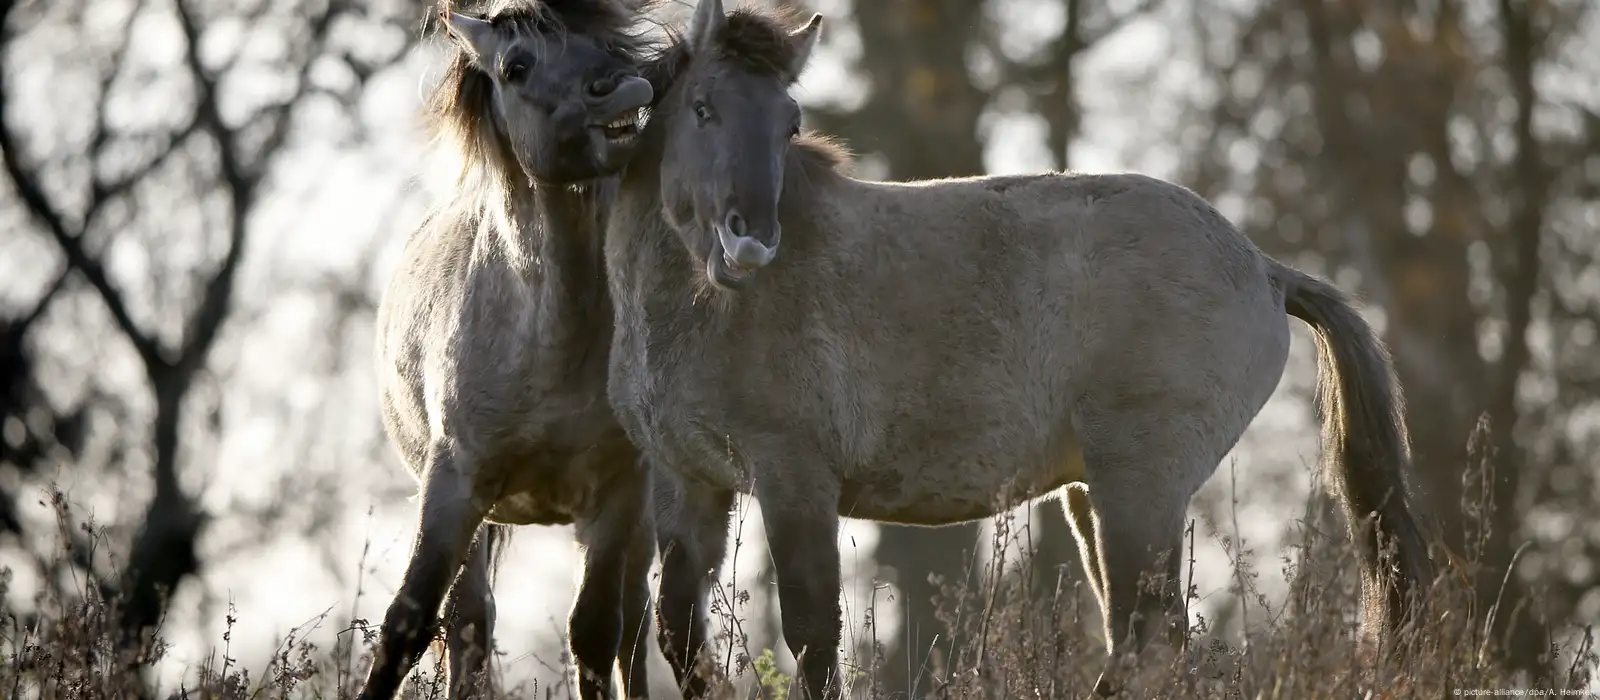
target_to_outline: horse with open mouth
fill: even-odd
[[[452,199],[434,211],[409,240],[377,314],[379,383],[385,431],[421,485],[418,535],[401,585],[385,616],[375,659],[360,698],[388,700],[430,642],[441,601],[449,590],[445,619],[451,698],[481,690],[492,645],[491,563],[509,524],[573,524],[583,558],[582,577],[570,617],[569,640],[583,700],[609,699],[620,650],[624,689],[631,698],[647,695],[643,633],[649,623],[648,571],[654,556],[646,471],[607,403],[604,389],[613,315],[603,272],[600,234],[620,170],[636,147],[640,113],[655,94],[639,70],[648,46],[638,26],[644,3],[619,0],[497,0],[477,14],[441,8],[453,56],[429,104],[439,138],[463,163]]]

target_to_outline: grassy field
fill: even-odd
[[[1395,652],[1376,664],[1363,662],[1354,639],[1359,587],[1352,554],[1340,532],[1320,534],[1302,523],[1302,540],[1285,555],[1290,591],[1282,605],[1271,606],[1256,591],[1257,574],[1237,561],[1230,593],[1250,601],[1245,635],[1219,633],[1202,616],[1191,628],[1189,649],[1179,651],[1157,646],[1141,660],[1141,672],[1125,698],[1435,698],[1491,694],[1582,698],[1598,659],[1586,630],[1551,640],[1552,660],[1543,678],[1507,672],[1484,637],[1489,615],[1531,614],[1527,611],[1474,611],[1470,592],[1482,579],[1497,584],[1505,573],[1478,566],[1474,552],[1440,553],[1441,573],[1433,585],[1426,613]],[[209,661],[192,670],[187,686],[150,691],[138,667],[159,660],[164,650],[158,634],[134,664],[115,649],[114,605],[86,587],[72,596],[42,595],[19,604],[6,574],[0,576],[0,698],[353,698],[368,663],[377,628],[360,619],[344,622],[336,646],[320,647],[291,632],[266,666],[246,669],[229,656],[231,632],[222,634]],[[970,591],[947,585],[938,602],[948,628],[924,661],[915,697],[982,700],[1086,697],[1099,673],[1105,647],[1097,634],[1101,614],[1074,569],[1060,571],[1053,591],[1042,593],[1028,561],[997,547],[980,584]],[[744,622],[728,612],[745,592],[724,588],[713,595],[713,615],[721,632],[721,698],[798,698],[769,650],[750,649],[742,642]],[[882,650],[869,641],[855,645],[845,672],[854,698],[905,698],[882,687],[877,661]],[[438,656],[429,654],[403,691],[406,698],[444,698]],[[497,698],[569,698],[570,683],[497,688]],[[847,630],[846,640],[877,640],[868,614],[865,629]],[[62,571],[69,571],[74,552],[60,551]],[[997,540],[1009,532],[1003,519],[995,527]],[[62,507],[62,528],[73,523]]]

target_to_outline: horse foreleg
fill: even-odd
[[[486,513],[474,500],[472,477],[474,466],[469,458],[446,446],[435,447],[432,460],[423,478],[418,531],[400,589],[388,608],[380,632],[375,658],[360,696],[361,700],[391,700],[406,675],[429,645],[442,600],[466,558],[476,530]]]
[[[647,471],[634,514],[634,527],[630,528],[631,536],[627,542],[626,561],[622,575],[622,631],[620,657],[623,675],[623,689],[628,698],[648,698],[649,692],[647,672],[651,615],[650,569],[656,553],[654,518],[649,506],[648,476]],[[641,463],[641,472],[648,467]]]
[[[495,608],[489,571],[493,538],[501,536],[495,527],[485,525],[480,528],[469,555],[447,597],[444,618],[450,682],[450,698],[454,700],[488,694],[490,683],[487,673],[488,661],[492,654],[492,633],[495,620]]]
[[[821,700],[841,697],[842,687],[837,671],[842,624],[840,604],[841,572],[837,539],[838,531],[837,496],[798,489],[778,488],[763,489],[758,480],[757,490],[777,579],[783,634],[790,649],[799,663],[805,699]]]
[[[1181,584],[1181,547],[1183,522],[1194,479],[1185,471],[1192,461],[1182,448],[1165,451],[1147,433],[1135,440],[1131,432],[1111,432],[1136,424],[1130,420],[1093,422],[1116,427],[1101,434],[1084,434],[1085,463],[1097,519],[1096,533],[1104,583],[1102,594],[1106,638],[1112,655],[1096,686],[1096,692],[1105,696],[1118,692],[1137,655],[1159,636],[1181,649],[1187,636],[1187,618]]]
[[[706,606],[708,589],[718,579],[728,544],[728,529],[735,493],[679,483],[675,478],[658,471],[652,474],[657,535],[662,561],[662,572],[656,609],[659,646],[672,668],[679,688],[686,698],[704,698],[709,693],[711,668],[701,669],[698,664],[711,658],[708,652],[709,633]]]
[[[647,582],[649,562],[648,548],[640,557],[638,542],[649,542],[651,527],[646,476],[641,472],[627,471],[606,487],[598,509],[575,522],[577,539],[583,550],[582,577],[569,621],[569,639],[577,667],[579,693],[582,700],[607,700],[612,697],[612,674],[622,649],[626,693],[648,696],[642,654],[635,654],[637,628],[645,622],[637,599],[648,599]]]

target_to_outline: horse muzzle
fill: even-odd
[[[592,113],[602,115],[602,119],[608,122],[649,105],[654,95],[650,83],[644,78],[636,76],[627,76],[611,80],[594,82],[587,87],[587,95]]]
[[[729,267],[744,270],[758,269],[766,266],[774,260],[778,250],[779,234],[774,222],[770,245],[750,235],[744,235],[745,226],[741,225],[734,226],[726,224],[717,226],[716,230],[725,262]],[[734,215],[729,217],[736,223],[743,223]]]
[[[734,235],[722,226],[716,226],[717,236],[706,260],[706,271],[708,278],[718,286],[730,290],[736,291],[744,289],[755,271],[771,262],[776,257],[777,245],[769,246],[751,237]]]

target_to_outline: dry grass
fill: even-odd
[[[1146,654],[1132,698],[1441,698],[1487,691],[1522,689],[1524,695],[1581,696],[1597,660],[1587,630],[1556,650],[1548,679],[1516,678],[1498,662],[1484,638],[1486,615],[1473,611],[1470,592],[1477,576],[1503,577],[1504,573],[1477,566],[1476,551],[1446,556],[1422,623],[1405,636],[1400,652],[1372,667],[1361,664],[1353,634],[1358,596],[1353,554],[1340,536],[1327,535],[1302,522],[1302,540],[1286,556],[1290,583],[1287,601],[1273,608],[1255,589],[1256,574],[1240,555],[1241,543],[1224,541],[1235,568],[1231,593],[1253,611],[1245,640],[1215,632],[1202,617],[1193,627],[1187,652],[1159,648]],[[947,629],[925,654],[914,697],[971,700],[1085,697],[1098,674],[1105,647],[1097,635],[1101,614],[1074,571],[1062,570],[1052,593],[1040,594],[1028,558],[1003,544],[1024,537],[1007,518],[996,521],[994,553],[976,587],[946,586],[939,602]],[[69,594],[40,594],[27,606],[12,606],[9,572],[0,573],[0,698],[78,699],[153,697],[146,683],[114,649],[114,607],[86,585]],[[352,698],[368,664],[376,630],[357,619],[346,628],[333,648],[320,648],[292,631],[266,666],[251,673],[229,656],[231,633],[224,634],[210,660],[192,674],[196,686],[162,690],[160,698]],[[750,595],[729,585],[713,594],[713,616],[720,630],[721,697],[798,698],[768,652],[747,648],[746,622],[735,612]],[[883,652],[870,608],[863,626],[846,634],[854,662],[844,670],[855,698],[903,698],[907,695],[884,688],[877,664]],[[430,654],[403,690],[406,698],[442,698],[441,669]],[[505,688],[499,695],[511,698],[568,698],[568,686]],[[162,658],[163,646],[157,638],[137,661],[147,665]],[[1194,530],[1191,526],[1188,568],[1192,582]],[[73,521],[58,498],[61,527]],[[57,552],[68,562],[73,552]],[[1469,515],[1482,509],[1463,506]]]

